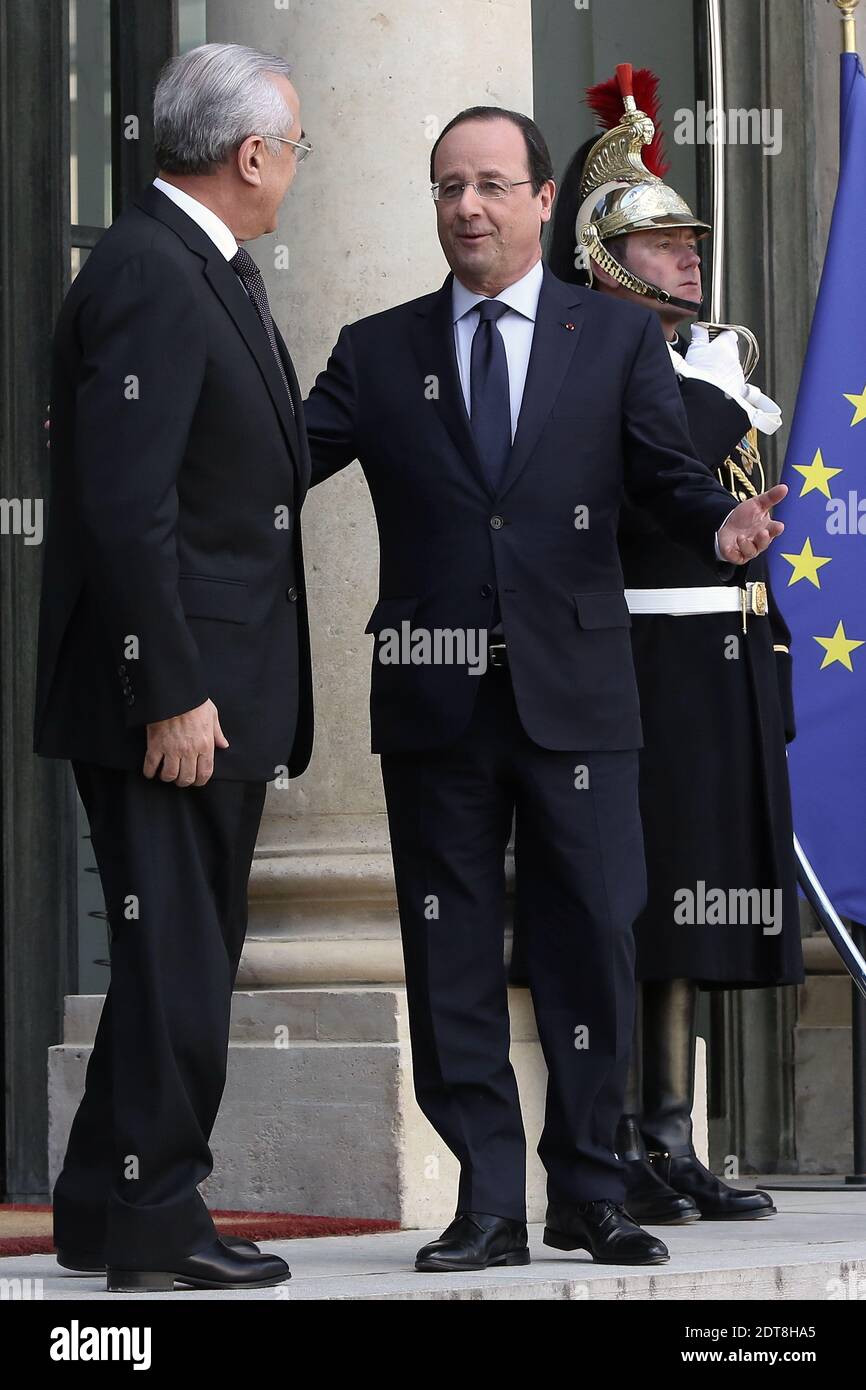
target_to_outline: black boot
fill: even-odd
[[[652,1166],[663,1181],[680,1193],[688,1194],[696,1204],[703,1220],[748,1220],[764,1218],[777,1213],[769,1193],[759,1189],[734,1188],[715,1175],[703,1165],[691,1147],[685,1154],[651,1153]]]
[[[625,1165],[626,1195],[623,1204],[628,1214],[634,1221],[651,1226],[661,1224],[687,1224],[699,1220],[701,1213],[691,1197],[672,1189],[662,1178],[649,1161],[638,1125],[637,1116],[624,1114],[619,1123],[616,1136],[616,1152]]]
[[[638,1223],[657,1224],[681,1224],[698,1220],[701,1215],[691,1199],[676,1193],[664,1183],[649,1163],[639,1126],[638,1116],[642,1106],[642,1025],[643,1021],[642,986],[638,985],[636,993],[636,1015],[624,1097],[624,1112],[616,1130],[615,1149],[624,1166],[626,1193],[623,1204],[629,1216]]]
[[[698,1159],[693,1147],[691,1115],[694,1081],[697,986],[690,980],[643,983],[643,1086],[644,1108],[640,1126],[651,1164],[658,1176],[673,1190],[691,1198],[705,1220],[745,1220],[772,1215],[776,1210],[767,1192],[734,1188],[712,1174]]]

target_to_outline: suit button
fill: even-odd
[[[504,524],[503,518],[499,515],[493,515],[490,519],[490,525],[492,529],[497,530],[501,529]]]
[[[297,589],[293,586],[286,589],[286,594],[287,600],[291,602],[297,602]]]
[[[486,583],[481,586],[480,593],[482,598],[488,598],[492,596],[493,592],[493,587],[489,584]]]

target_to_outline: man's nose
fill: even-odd
[[[483,212],[482,202],[476,190],[472,184],[466,184],[457,205],[457,212],[459,216],[464,218],[478,216]]]

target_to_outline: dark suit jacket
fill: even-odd
[[[498,591],[519,714],[529,737],[548,749],[623,749],[641,746],[641,728],[616,533],[624,482],[674,536],[703,556],[714,557],[714,534],[732,507],[730,497],[693,453],[678,387],[658,320],[652,312],[559,281],[545,269],[517,435],[502,486],[492,494],[476,449],[459,382],[453,336],[450,275],[440,291],[345,327],[305,406],[315,484],[358,457],[375,505],[380,541],[380,597],[366,630],[375,634],[409,619],[413,628],[488,629]],[[462,666],[383,665],[374,650],[371,704],[373,751],[386,752],[443,746],[459,737],[469,722],[479,681]],[[588,527],[577,529],[575,508],[588,507]]]
[[[40,619],[35,732],[35,751],[124,769],[142,765],[147,725],[214,700],[230,749],[215,751],[215,777],[268,781],[283,764],[297,776],[309,762],[312,739],[311,679],[299,513],[309,482],[310,459],[303,427],[299,430],[263,327],[234,270],[196,223],[151,185],[101,238],[66,296],[54,337],[51,442],[52,482]],[[288,353],[279,341],[298,421],[303,420],[300,394]]]

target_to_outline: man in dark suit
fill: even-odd
[[[289,1278],[287,1264],[246,1242],[220,1240],[196,1186],[211,1172],[210,1135],[224,1087],[231,994],[245,934],[248,877],[268,780],[284,767],[297,776],[309,762],[312,737],[311,681],[299,517],[310,469],[299,390],[288,352],[272,323],[261,274],[240,243],[275,229],[278,209],[304,153],[298,98],[283,60],[234,45],[206,45],[172,61],[157,86],[154,113],[159,177],[109,229],[89,257],[65,300],[54,339],[52,406],[52,493],[41,608],[35,747],[44,756],[70,758],[89,822],[111,929],[111,980],[54,1201],[55,1240],[62,1265],[83,1271],[108,1267],[108,1289],[260,1286]]]
[[[512,1068],[503,957],[504,856],[515,810],[529,977],[549,1078],[545,1125],[539,1150],[548,1172],[547,1243],[563,1249],[588,1248],[599,1261],[653,1263],[667,1258],[666,1248],[624,1215],[622,1168],[612,1148],[633,1024],[633,921],[646,896],[636,778],[641,731],[616,531],[624,481],[669,531],[698,553],[739,564],[765,547],[780,528],[767,511],[785,492],[779,488],[737,508],[693,454],[666,348],[655,315],[560,283],[540,265],[540,236],[555,194],[546,142],[530,119],[494,108],[472,108],[446,126],[431,155],[439,237],[453,273],[438,292],[345,327],[305,406],[315,484],[358,457],[371,489],[380,537],[380,597],[367,628],[375,636],[371,704],[373,749],[381,754],[403,940],[416,1093],[420,1106],[462,1165],[455,1222],[417,1257],[422,1271],[527,1263],[524,1134]],[[491,634],[486,663],[452,660],[458,641],[480,631]]]

